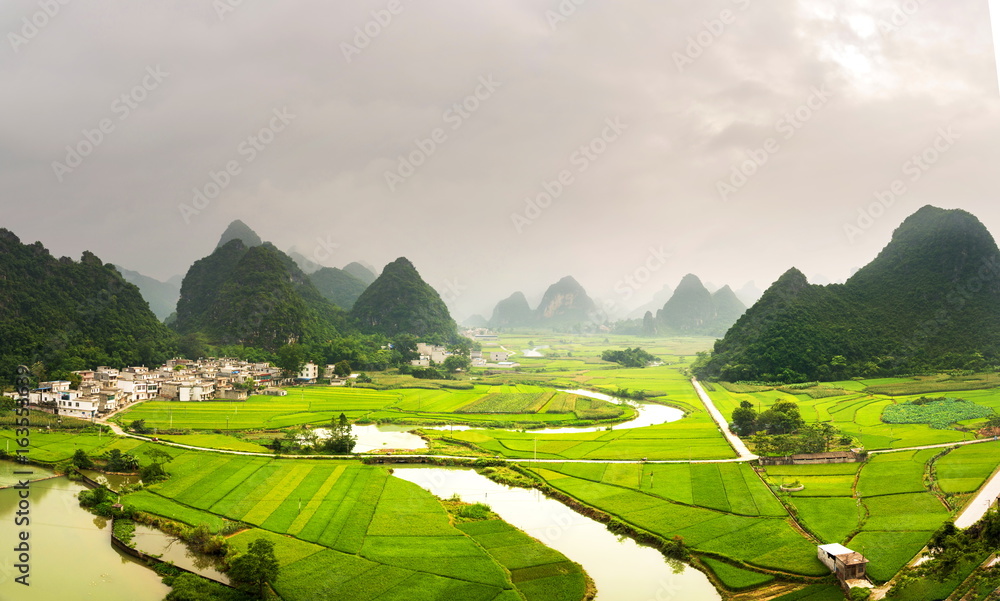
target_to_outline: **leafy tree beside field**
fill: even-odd
[[[357,442],[357,437],[352,435],[352,427],[345,414],[341,413],[337,419],[331,420],[331,437],[325,441],[324,446],[326,450],[336,454],[348,454],[352,452]]]
[[[279,565],[274,552],[274,543],[264,538],[259,538],[250,543],[247,553],[238,556],[231,562],[228,574],[232,580],[246,590],[254,592],[259,598],[264,598],[266,591],[267,584],[277,579],[280,571]]]
[[[799,453],[817,453],[829,451],[836,443],[850,444],[851,437],[841,437],[838,429],[828,423],[805,424],[797,404],[790,401],[779,401],[767,410],[759,414],[754,410],[752,403],[744,400],[732,413],[731,430],[741,437],[749,437],[752,445],[758,454],[783,456]]]
[[[124,453],[118,449],[112,449],[105,455],[106,461],[105,469],[109,472],[122,473],[128,473],[133,472],[139,468],[139,461],[135,456],[129,453]]]

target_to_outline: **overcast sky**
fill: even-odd
[[[185,272],[192,262],[210,253],[228,222],[241,218],[267,240],[337,267],[358,259],[379,267],[401,255],[410,258],[427,281],[445,295],[458,318],[490,310],[496,301],[520,289],[533,301],[561,276],[573,275],[594,295],[622,307],[636,306],[690,271],[717,285],[741,286],[752,279],[763,289],[790,267],[839,281],[876,256],[900,221],[924,204],[969,210],[1000,234],[995,176],[1000,158],[1000,95],[987,0],[831,0],[528,1],[387,0],[270,2],[247,0],[141,2],[118,0],[7,1],[0,5],[0,110],[0,224],[27,242],[39,240],[57,256],[93,251],[103,259],[163,280]],[[872,210],[876,192],[893,188],[901,194]]]

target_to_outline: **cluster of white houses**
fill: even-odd
[[[320,367],[312,363],[306,364],[298,378],[282,378],[281,370],[268,363],[253,363],[237,360],[215,358],[196,361],[175,359],[158,368],[130,367],[121,370],[105,367],[74,372],[82,380],[75,390],[69,381],[42,382],[29,396],[30,403],[44,410],[50,410],[58,414],[88,419],[112,412],[133,403],[156,398],[183,401],[230,400],[246,400],[250,389],[261,390],[266,394],[285,395],[284,391],[276,386],[298,382],[315,382],[319,377]],[[332,383],[343,383],[334,376],[332,364],[324,370],[332,379]]]
[[[452,355],[444,346],[418,343],[416,351],[419,355],[418,359],[411,360],[411,365],[419,367],[427,367],[444,363],[445,359]],[[519,365],[508,360],[513,353],[506,351],[494,351],[490,352],[476,351],[470,351],[471,367],[515,367]]]

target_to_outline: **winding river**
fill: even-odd
[[[659,404],[630,401],[604,394],[587,390],[560,390],[564,392],[620,404],[629,404],[638,411],[636,417],[631,420],[614,425],[542,428],[532,431],[547,434],[560,434],[594,432],[610,429],[614,430],[633,429],[677,421],[684,417],[684,412],[677,408]],[[408,433],[416,427],[386,424],[353,426],[352,431],[358,439],[354,452],[365,453],[381,449],[390,450],[415,450],[427,448],[427,443],[421,437]],[[464,431],[483,428],[464,424],[460,425],[425,426],[421,429],[432,430]],[[319,428],[313,431],[321,438],[329,437],[329,429]]]
[[[680,562],[668,562],[658,550],[640,545],[630,538],[614,535],[602,524],[579,514],[557,501],[547,498],[538,491],[500,485],[469,469],[451,468],[395,468],[395,476],[419,485],[441,498],[448,498],[457,493],[465,503],[484,502],[505,520],[581,565],[597,585],[599,601],[661,601],[665,600],[720,601],[720,596],[705,574]]]

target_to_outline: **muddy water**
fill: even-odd
[[[557,501],[547,498],[534,490],[512,488],[497,484],[469,469],[419,468],[396,468],[393,475],[420,485],[442,499],[457,494],[466,502],[484,502],[505,520],[581,565],[597,585],[599,601],[654,601],[673,600],[696,601],[719,601],[721,597],[706,576],[701,572],[678,562],[669,563],[659,551],[636,544],[631,538],[615,536],[602,524],[575,512]]]
[[[0,491],[0,601],[71,601],[83,600],[106,601],[159,601],[170,591],[153,571],[118,553],[110,544],[110,521],[95,516],[79,507],[75,496],[84,486],[61,477],[32,483],[29,489],[30,514],[29,537],[30,586],[24,586],[13,581],[19,574],[15,566],[19,561],[12,549],[18,544],[17,533],[22,529],[14,523],[19,502],[18,491],[12,488]],[[0,472],[11,471],[13,464],[0,461]]]

